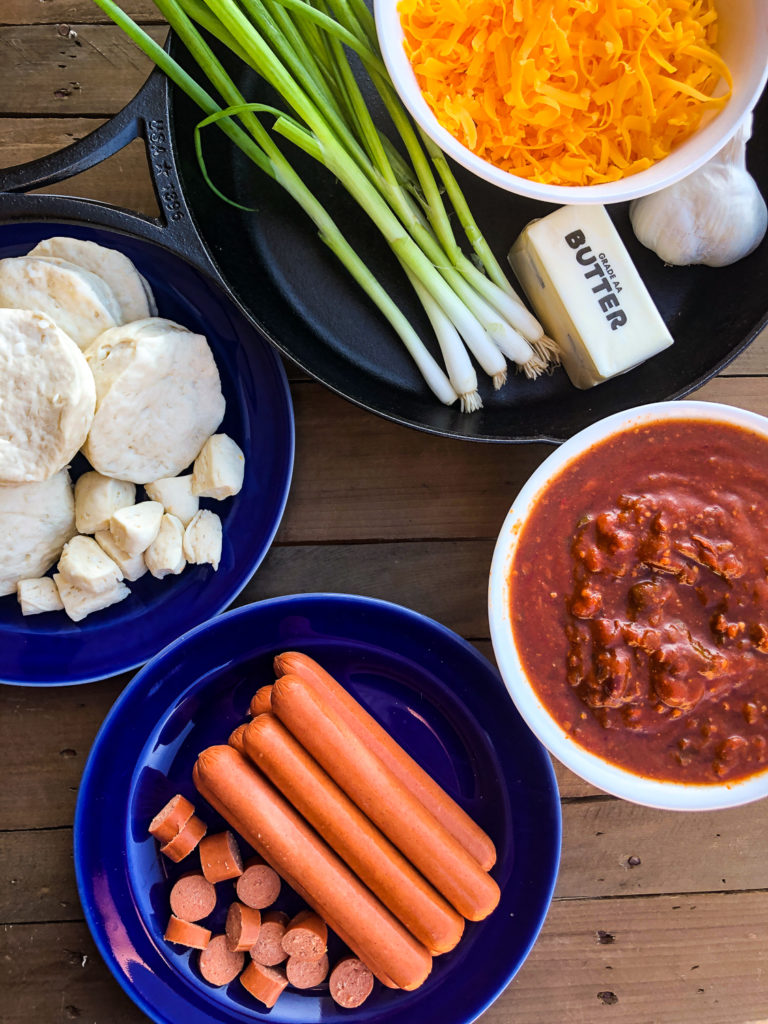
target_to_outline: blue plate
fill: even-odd
[[[81,901],[96,944],[119,983],[149,1017],[160,1024],[244,1024],[258,1020],[287,1024],[349,1021],[400,1024],[469,1024],[499,995],[527,956],[546,914],[557,873],[561,826],[557,787],[549,757],[517,713],[496,671],[474,648],[438,623],[398,606],[366,598],[321,594],[279,598],[239,608],[195,629],[162,652],[137,675],[112,708],[97,737],[82,778],[75,821],[75,865]],[[502,890],[501,904],[485,922],[469,924],[457,949],[436,959],[429,980],[415,992],[392,991],[379,986],[358,1011],[339,1010],[323,986],[308,993],[288,989],[269,1013],[236,980],[221,990],[207,985],[198,974],[195,953],[164,943],[170,884],[190,867],[168,863],[147,831],[150,819],[176,791],[191,799],[212,832],[225,825],[195,791],[190,777],[196,756],[206,746],[222,742],[243,719],[254,690],[274,680],[273,655],[292,648],[309,653],[347,687],[494,839],[500,856],[492,872]],[[205,925],[220,932],[233,888],[222,882],[216,911]],[[299,907],[290,891],[277,904],[289,912]],[[339,947],[328,948],[332,961]]]
[[[293,413],[285,374],[276,352],[243,317],[219,287],[177,255],[154,244],[102,228],[56,222],[0,224],[0,258],[25,254],[41,239],[57,235],[68,235],[93,241],[123,251],[149,281],[157,301],[159,314],[207,337],[215,357],[228,407],[220,430],[229,434],[246,453],[245,485],[239,495],[222,502],[201,502],[221,515],[223,526],[223,552],[217,572],[209,566],[188,566],[181,575],[158,580],[148,574],[130,585],[131,595],[122,602],[74,624],[63,612],[23,618],[14,594],[0,599],[0,682],[34,685],[82,684],[139,666],[183,633],[222,611],[246,584],[268,550],[281,519],[291,479],[294,444]],[[88,466],[80,455],[71,466],[73,479]]]

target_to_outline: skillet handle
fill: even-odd
[[[228,291],[228,287],[202,240],[181,188],[173,145],[170,121],[170,84],[161,71],[155,67],[135,97],[113,117],[87,136],[56,152],[36,160],[0,171],[0,211],[5,210],[12,217],[37,216],[52,220],[58,215],[93,216],[94,220],[138,235],[172,250],[212,277]],[[32,190],[61,182],[106,160],[138,137],[144,140],[154,190],[161,213],[157,219],[93,201],[59,196],[24,194]]]

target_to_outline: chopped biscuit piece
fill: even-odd
[[[94,594],[69,584],[63,580],[60,574],[54,574],[53,579],[59,592],[66,613],[75,622],[81,621],[88,615],[117,603],[128,597],[130,591],[124,583],[116,583],[113,589],[98,594]]]
[[[185,530],[183,542],[183,552],[188,562],[195,564],[201,564],[210,563],[216,571],[221,560],[222,548],[222,528],[221,521],[218,515],[208,510],[203,509],[197,513]]]
[[[192,478],[192,489],[194,494],[219,500],[235,495],[241,490],[244,478],[244,454],[238,446],[227,434],[213,434],[204,444],[194,464]]]
[[[142,552],[132,554],[125,551],[117,544],[109,530],[103,530],[96,533],[94,538],[105,553],[117,564],[126,580],[133,582],[142,577],[148,570]]]
[[[110,519],[109,530],[118,546],[130,554],[143,553],[155,539],[159,531],[164,509],[160,503],[152,501],[145,501],[116,511]]]
[[[136,500],[136,488],[134,484],[104,476],[96,471],[88,471],[80,476],[75,484],[75,506],[76,526],[79,533],[92,535],[99,531],[108,530],[109,521],[114,512],[121,508],[133,505]]]
[[[65,544],[57,567],[62,579],[73,586],[93,594],[100,594],[110,590],[124,578],[117,564],[106,554],[92,537],[77,535]]]
[[[166,512],[178,518],[185,527],[187,526],[199,509],[199,500],[192,490],[192,474],[183,476],[163,478],[145,485],[145,490],[149,498],[162,504]]]
[[[64,607],[53,579],[49,577],[19,580],[17,584],[17,596],[21,609],[22,615],[27,616],[61,610]]]
[[[144,553],[145,564],[154,577],[161,579],[170,574],[179,575],[187,564],[183,551],[184,528],[180,520],[175,516],[165,513],[162,517],[160,526],[157,536]]]

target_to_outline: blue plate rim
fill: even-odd
[[[454,631],[431,617],[392,601],[341,592],[314,592],[278,596],[247,604],[220,614],[214,619],[199,624],[171,642],[144,665],[119,695],[105,717],[92,744],[80,782],[73,827],[73,856],[78,895],[91,936],[104,962],[125,993],[156,1024],[179,1024],[158,1012],[130,983],[114,961],[111,949],[98,928],[98,918],[86,897],[87,885],[83,864],[83,820],[87,813],[88,793],[93,783],[96,761],[101,745],[119,719],[123,707],[144,682],[144,678],[175,653],[187,641],[212,625],[253,614],[255,608],[318,602],[329,600],[351,603],[405,615],[434,630],[450,643],[456,644],[467,653],[485,664],[503,689],[504,685],[498,671],[480,651]],[[539,936],[550,908],[559,872],[562,844],[562,812],[557,781],[549,752],[533,737],[540,748],[546,771],[552,816],[554,822],[552,866],[541,907],[537,915],[535,927],[515,968],[486,997],[471,1016],[454,1024],[471,1024],[489,1008],[509,985],[528,957]],[[268,1016],[255,1012],[254,1021],[269,1020]]]

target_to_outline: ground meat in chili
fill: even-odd
[[[768,768],[768,440],[745,429],[704,420],[654,422],[616,435],[590,449],[567,467],[538,499],[521,532],[511,570],[512,619],[515,641],[529,680],[549,710],[580,745],[625,768],[652,778],[700,783],[729,782]]]

